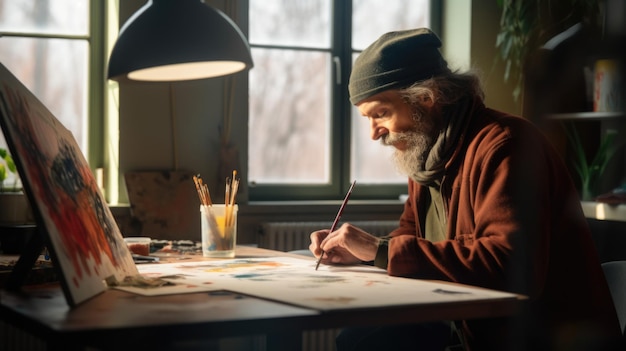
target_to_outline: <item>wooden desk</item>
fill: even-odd
[[[167,349],[168,343],[177,341],[267,334],[268,349],[296,350],[300,348],[302,331],[360,325],[413,323],[437,320],[456,320],[504,316],[515,314],[524,302],[524,298],[516,295],[510,297],[475,301],[456,301],[439,304],[411,304],[390,307],[382,305],[374,308],[344,309],[333,311],[320,311],[225,291],[158,296],[142,296],[114,289],[110,289],[72,309],[68,307],[59,285],[28,287],[23,294],[0,291],[0,319],[47,341],[51,350],[59,349],[68,350],[70,345],[79,347],[85,345],[107,350],[134,349]],[[286,255],[275,251],[250,248],[238,248],[237,257],[257,257]]]

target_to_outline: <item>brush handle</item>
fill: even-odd
[[[354,180],[351,185],[346,195],[338,212],[330,229],[329,234],[335,231],[337,225],[342,215],[344,209],[348,201],[354,187],[356,183],[356,180]],[[326,251],[322,250],[322,252],[316,264],[315,270],[317,270]]]

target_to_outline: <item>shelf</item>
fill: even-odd
[[[587,218],[601,220],[606,220],[626,222],[626,204],[614,205],[609,205],[604,203],[600,203],[591,201],[581,201],[582,208],[584,213]]]
[[[608,119],[624,117],[626,116],[625,112],[576,112],[572,113],[566,113],[548,114],[547,118],[551,119],[560,120],[570,120],[574,119],[583,120],[591,120]]]

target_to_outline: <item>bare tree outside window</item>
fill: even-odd
[[[253,54],[258,74],[250,73],[250,85],[255,87],[258,95],[250,98],[250,133],[255,145],[250,149],[249,168],[254,180],[266,183],[298,182],[311,183],[327,182],[329,170],[329,122],[328,85],[329,53],[309,51],[253,49]]]
[[[252,52],[256,68],[250,71],[249,172],[251,181],[261,183],[325,183],[329,181],[329,129],[330,107],[329,99],[330,57],[330,0],[279,0],[257,1],[251,0],[250,5],[250,42],[256,44],[273,46],[269,48],[253,48]],[[285,47],[276,50],[277,45]]]
[[[352,50],[360,52],[377,39],[383,34],[391,31],[425,27],[429,27],[430,21],[430,0],[354,0],[352,18]],[[395,166],[392,160],[393,148],[383,146],[377,142],[373,142],[370,138],[369,122],[361,116],[357,109],[352,107],[350,172],[354,179],[359,179],[361,183],[377,184],[386,183],[406,183],[406,178],[395,171]],[[353,60],[357,57],[358,53],[354,53]]]
[[[50,0],[26,1],[0,0],[0,61],[41,100],[44,104],[74,135],[85,153],[87,146],[87,115],[89,31],[89,0]],[[3,137],[0,143],[5,143]]]
[[[430,0],[352,0],[352,13],[347,13],[345,3],[331,0],[249,0],[249,35],[255,67],[249,72],[249,181],[252,186],[334,186],[340,195],[345,193],[332,182],[356,179],[362,185],[393,185],[406,184],[406,177],[397,173],[391,157],[392,149],[370,140],[369,125],[350,104],[347,98],[347,83],[336,76],[340,69],[348,67],[358,53],[384,33],[389,31],[430,26]],[[352,46],[347,50],[338,45],[351,42]],[[344,57],[347,52],[352,56]]]
[[[430,0],[353,0],[352,21],[352,48],[358,51],[362,51],[380,36],[386,32],[430,26]]]

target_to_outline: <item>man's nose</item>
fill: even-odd
[[[372,140],[377,140],[385,134],[386,134],[386,129],[374,121],[371,121],[370,126],[370,136]]]

